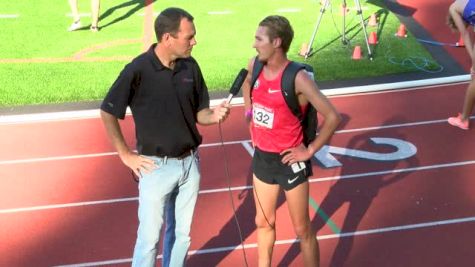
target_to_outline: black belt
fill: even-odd
[[[177,156],[156,156],[158,157],[168,159],[176,159],[181,160],[187,157],[192,155],[195,152],[193,151],[195,150],[192,149],[188,150],[181,154]]]
[[[176,157],[173,158],[179,159],[183,159],[187,157],[192,155],[195,152],[191,149],[189,150],[188,150],[180,155]]]

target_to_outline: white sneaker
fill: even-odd
[[[79,19],[78,21],[73,22],[68,29],[68,31],[74,31],[80,28],[81,27],[81,23]]]

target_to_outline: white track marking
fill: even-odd
[[[36,158],[28,159],[12,160],[0,161],[0,165],[18,164],[27,163],[32,163],[50,161],[66,160],[75,159],[89,158],[96,157],[100,157],[117,155],[119,153],[115,152],[108,152],[104,153],[86,154],[78,155],[66,156],[50,157]]]
[[[416,167],[397,169],[393,169],[382,171],[361,173],[357,174],[351,174],[309,179],[309,183],[323,182],[346,179],[353,179],[364,178],[374,176],[409,172],[413,172],[429,170],[438,169],[471,165],[475,164],[475,159],[470,161],[465,161],[442,164],[429,165]],[[0,214],[25,212],[52,209],[96,205],[132,201],[136,201],[138,197],[131,197],[129,198],[124,198],[104,200],[59,204],[29,207],[8,209],[0,210]],[[228,187],[214,189],[200,190],[198,194],[207,194],[231,191],[239,191],[252,189],[252,185],[243,185],[245,186],[240,186],[228,188]]]
[[[0,165],[18,164],[39,162],[61,160],[77,159],[94,157],[109,156],[117,155],[117,152],[103,152],[105,153],[84,154],[78,155],[62,156],[52,157],[36,158],[32,158],[13,160],[8,160],[0,161]],[[437,120],[424,121],[408,123],[387,125],[371,127],[359,128],[342,130],[334,132],[337,134],[351,133],[355,132],[370,131],[394,128],[410,127],[414,126],[434,124],[443,123],[447,123],[447,119],[443,119]],[[242,144],[248,152],[253,148],[249,146],[250,140],[240,140],[236,141],[232,141],[224,142],[225,145],[229,145]],[[212,143],[202,144],[199,148],[205,148],[212,147],[221,146],[220,142],[216,143]],[[471,116],[470,119],[475,119],[475,116]]]
[[[309,179],[309,183],[318,182],[323,182],[335,180],[360,178],[372,176],[392,174],[399,173],[412,172],[428,170],[445,168],[462,166],[475,164],[475,160],[471,160],[469,161],[465,161],[449,163],[423,166],[407,168],[399,169],[394,169],[383,171],[369,172],[357,174],[350,174],[338,176],[323,177],[321,178]]]
[[[385,233],[390,232],[396,232],[405,231],[423,228],[436,227],[440,226],[475,222],[475,217],[466,217],[460,218],[446,220],[432,221],[422,223],[402,225],[372,229],[350,232],[344,232],[337,234],[321,235],[316,237],[319,240],[323,240],[368,235]],[[129,263],[133,260],[130,258],[126,259],[118,259],[114,260],[90,262],[67,265],[60,265],[55,267],[80,267],[97,266],[124,263]],[[217,253],[229,251],[242,250],[242,246],[239,244],[235,246],[220,247],[207,249],[189,251],[187,255],[197,255]],[[276,240],[275,245],[286,245],[300,242],[296,239],[288,239],[286,240]],[[255,243],[244,244],[244,249],[253,249],[257,248],[257,244]],[[162,258],[162,255],[158,255],[158,259]]]
[[[70,111],[59,112],[43,113],[32,114],[12,115],[0,115],[0,125],[22,124],[25,123],[39,123],[51,121],[63,121],[84,119],[99,118],[100,116],[100,109],[94,109],[92,110]]]
[[[440,86],[456,85],[461,83],[465,83],[470,80],[470,75],[459,75],[450,77],[412,81],[403,82],[372,85],[341,88],[329,89],[322,90],[322,93],[329,97],[351,97],[357,95],[379,93],[377,94],[396,93],[402,91],[428,89]],[[99,118],[100,113],[98,109],[93,110],[64,112],[56,112],[35,114],[13,115],[0,115],[0,125],[5,124],[30,123],[62,120],[92,118]],[[233,106],[239,106],[243,104],[243,97],[238,97],[233,99]],[[222,99],[213,99],[210,104],[212,106],[216,106],[224,100]],[[127,110],[127,115],[130,115],[130,109]]]
[[[361,128],[342,130],[341,130],[334,132],[339,134],[342,133],[358,132],[362,131],[377,130],[393,128],[397,128],[408,127],[424,125],[434,124],[443,123],[447,123],[447,119],[441,119],[439,120],[435,120],[423,121],[407,123],[398,124],[386,125],[371,127]],[[475,115],[470,117],[470,119],[475,119]]]
[[[52,209],[65,208],[66,208],[95,205],[104,204],[118,203],[122,202],[137,201],[139,197],[132,197],[130,198],[125,198],[105,200],[95,201],[81,202],[62,204],[61,204],[38,206],[20,208],[10,209],[6,209],[0,210],[0,214],[14,213],[23,212],[35,211]]]

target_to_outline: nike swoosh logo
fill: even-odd
[[[292,179],[288,179],[288,184],[291,184],[299,178],[299,176],[297,176]]]
[[[269,88],[268,91],[268,93],[272,94],[273,93],[281,92],[281,90],[276,90]]]

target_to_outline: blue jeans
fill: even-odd
[[[167,245],[171,245],[171,250],[169,253],[169,266],[183,266],[190,244],[190,231],[193,214],[198,194],[199,188],[200,176],[196,151],[194,154],[182,159],[169,158],[147,157],[153,159],[158,168],[149,174],[143,173],[139,183],[139,207],[138,212],[139,224],[133,258],[132,266],[137,267],[155,267],[157,254],[157,247],[160,237],[160,232],[164,221],[165,213],[165,207],[175,209],[167,212],[167,218],[170,229],[167,228],[167,232],[174,228],[175,229],[173,239],[168,239],[164,245],[166,250]]]
[[[162,257],[162,267],[169,267],[170,265],[171,252],[176,238],[175,233],[176,222],[175,221],[175,204],[178,191],[176,189],[172,194],[166,206],[166,226],[164,234],[163,242]]]

